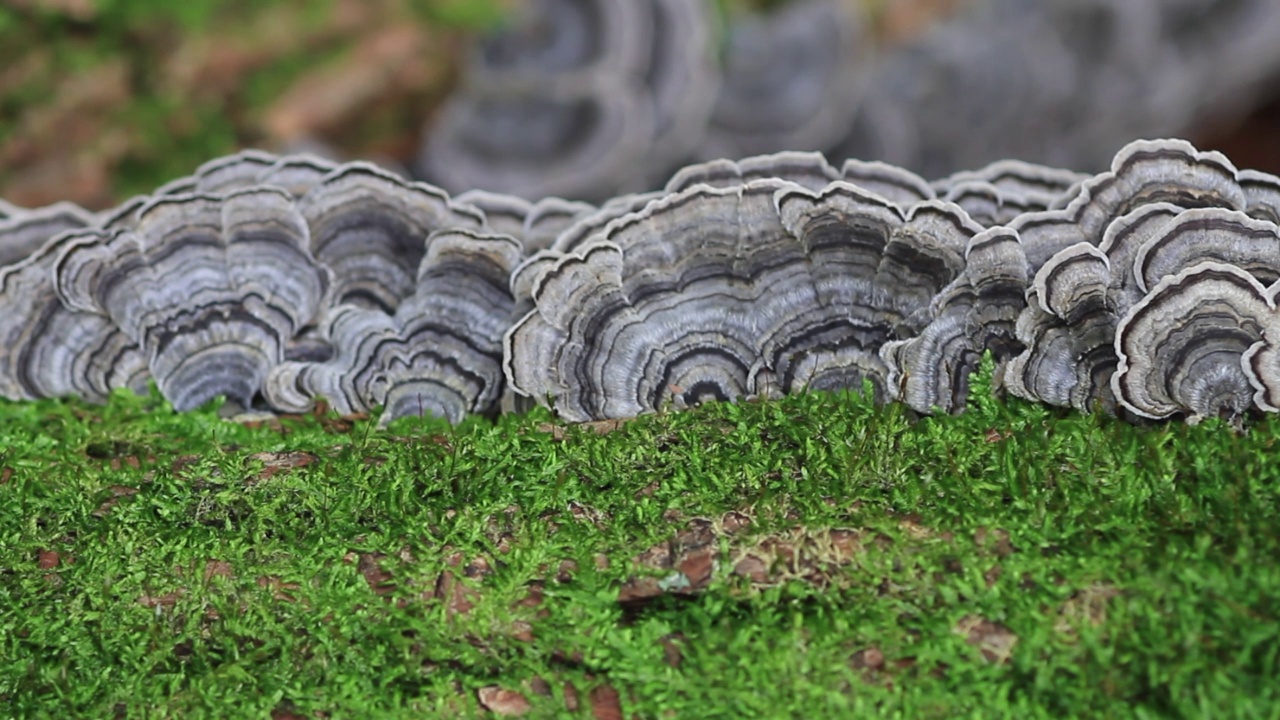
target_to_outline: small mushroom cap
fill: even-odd
[[[458,228],[479,229],[485,222],[483,214],[478,209],[452,201],[444,191],[424,183],[411,183],[373,165],[359,162],[339,166],[296,202],[309,227],[310,249],[315,258],[333,270],[335,303],[355,303],[392,313],[402,300],[413,292],[415,274],[426,251],[426,237],[436,230]]]
[[[248,149],[234,154],[215,159],[202,164],[191,177],[195,184],[191,187],[175,186],[157,194],[173,194],[181,187],[183,193],[200,193],[217,194],[245,188],[258,184],[259,175],[274,165],[279,159],[277,155],[260,150]]]
[[[1109,303],[1108,292],[1111,276],[1111,268],[1107,256],[1099,249],[1085,242],[1071,246],[1056,254],[1038,271],[1034,279],[1036,296],[1043,310],[1060,318],[1068,324],[1077,324],[1087,315],[1105,311]]]
[[[1143,245],[1161,233],[1168,223],[1185,210],[1168,202],[1143,205],[1113,221],[1107,228],[1099,248],[1108,258],[1112,274],[1109,290],[1110,299],[1117,312],[1122,314],[1135,304],[1146,292],[1134,270],[1134,260]]]
[[[1254,218],[1280,224],[1280,178],[1268,173],[1249,169],[1238,170],[1237,178],[1245,197],[1245,212]]]
[[[559,233],[550,249],[556,253],[569,253],[581,246],[600,238],[609,224],[623,217],[643,210],[649,203],[662,197],[667,193],[661,192],[624,194],[608,201],[599,208],[581,215]]]
[[[1134,273],[1139,289],[1146,292],[1163,278],[1203,261],[1212,260],[1235,266],[1252,274],[1266,285],[1280,277],[1280,231],[1274,223],[1254,219],[1240,212],[1215,208],[1185,210],[1162,226],[1157,234],[1142,244],[1134,257]]]
[[[820,190],[832,182],[841,178],[840,172],[828,163],[825,157],[819,152],[786,151],[771,154],[755,156],[736,161],[720,159],[689,165],[676,172],[664,187],[666,193],[677,193],[698,184],[704,184],[716,187],[731,187],[745,184],[753,180],[772,178],[788,181],[815,190]]]
[[[1114,396],[1126,409],[1142,417],[1159,419],[1186,412],[1192,420],[1223,415],[1236,419],[1252,406],[1255,389],[1244,369],[1242,355],[1262,339],[1264,327],[1275,310],[1275,300],[1255,277],[1237,267],[1217,262],[1204,262],[1161,280],[1121,321],[1116,333],[1115,350],[1120,363],[1112,379]]]
[[[1023,295],[1026,287],[1025,260],[1017,234],[1002,226],[978,232],[967,244],[963,272],[937,294],[930,304],[928,324],[914,337],[887,343],[879,353],[888,369],[888,386],[891,398],[902,401],[919,412],[955,412],[963,409],[969,392],[969,378],[985,350],[991,350],[1001,362],[1020,347],[1014,338],[1014,323],[1025,306]]]
[[[484,214],[486,228],[493,232],[522,239],[525,222],[534,205],[528,201],[517,196],[481,190],[473,189],[454,197],[455,203],[472,206]]]
[[[76,205],[66,202],[61,202],[41,208],[17,211],[7,218],[0,216],[0,267],[16,263],[27,257],[52,238],[65,231],[92,226],[96,223],[93,214]]]
[[[945,196],[956,186],[971,182],[985,183],[994,186],[1003,195],[1017,199],[1019,204],[1029,208],[1048,209],[1090,177],[1086,174],[1017,160],[998,160],[978,169],[957,172],[945,178],[933,182],[932,186],[939,196]]]
[[[891,201],[904,206],[936,198],[934,190],[923,178],[908,170],[880,161],[866,161],[854,159],[847,159],[839,172],[842,179],[879,195]]]
[[[526,251],[532,253],[551,247],[559,235],[579,219],[597,211],[596,206],[580,201],[567,200],[556,197],[546,197],[533,204],[528,212],[521,234],[524,240]]]
[[[261,170],[254,179],[254,184],[264,184],[279,187],[295,197],[300,197],[322,182],[328,175],[340,167],[339,163],[311,153],[301,153],[277,158],[272,164]]]

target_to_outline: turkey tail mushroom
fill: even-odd
[[[73,310],[61,304],[55,289],[52,272],[56,258],[68,245],[101,239],[104,231],[91,228],[64,232],[19,262],[0,269],[0,396],[13,400],[28,400],[74,396],[93,403],[104,403],[113,389],[126,387],[145,394],[149,377],[145,358],[135,343],[122,333],[107,317]]]
[[[4,208],[0,206],[0,268],[18,262],[30,255],[52,238],[65,231],[95,226],[96,220],[93,214],[74,204],[67,202],[60,202],[48,206],[27,210],[14,207],[6,213]]]
[[[436,230],[456,228],[478,229],[486,222],[483,213],[473,207],[452,201],[444,191],[424,183],[410,183],[373,165],[359,162],[339,166],[297,200],[297,206],[309,228],[310,250],[316,259],[334,271],[334,303],[354,303],[393,312],[402,299],[413,293],[415,273],[426,251],[425,239]]]
[[[351,305],[338,306],[328,317],[325,334],[337,349],[336,357],[324,363],[284,363],[271,370],[264,394],[273,408],[300,413],[310,408],[317,397],[325,397],[340,414],[368,411],[383,405],[382,424],[407,415],[437,416],[457,424],[466,414],[487,414],[494,410],[503,390],[502,335],[511,325],[514,302],[506,286],[508,277],[524,253],[518,239],[470,230],[447,230],[434,233],[427,242],[427,253],[418,274],[416,292],[392,315]]]
[[[1025,304],[1024,295],[1026,286],[1025,259],[1017,234],[1002,226],[980,232],[969,241],[965,251],[964,269],[956,279],[939,293],[931,304],[931,319],[916,337],[888,342],[879,353],[888,369],[889,396],[920,412],[957,412],[964,408],[969,393],[969,378],[976,369],[983,353],[990,349],[998,361],[1004,361],[1020,347],[1015,338],[1014,325]]]
[[[930,203],[904,211],[891,202],[843,182],[819,194],[787,181],[764,179],[722,189],[700,184],[648,203],[643,209],[611,221],[597,238],[550,262],[532,280],[534,307],[506,336],[506,373],[514,389],[549,405],[568,420],[628,417],[659,409],[669,402],[681,407],[706,400],[862,385],[868,379],[883,392],[884,369],[876,352],[885,341],[904,331],[937,291],[955,276],[966,237],[979,231],[957,208]]]
[[[56,293],[69,310],[106,317],[140,347],[162,393],[180,410],[192,409],[220,395],[249,407],[271,367],[283,360],[285,345],[318,315],[331,284],[329,272],[317,264],[308,250],[307,226],[288,195],[276,188],[252,188],[223,195],[161,196],[139,211],[136,230],[82,235],[66,242],[52,268]]]
[[[1115,348],[1119,363],[1111,382],[1116,399],[1128,410],[1145,418],[1162,419],[1184,412],[1191,423],[1207,417],[1221,417],[1237,422],[1252,406],[1256,388],[1245,368],[1243,356],[1262,340],[1264,329],[1275,313],[1274,290],[1269,292],[1253,275],[1231,265],[1207,261],[1165,278],[1121,320],[1116,332]]]

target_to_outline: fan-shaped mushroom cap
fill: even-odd
[[[1236,179],[1236,169],[1218,152],[1200,152],[1183,140],[1143,140],[1130,143],[1117,154],[1110,170],[1082,183],[1076,194],[1063,209],[1024,214],[1010,223],[1020,234],[1032,270],[1037,270],[1056,252],[1079,242],[1099,245],[1107,228],[1114,220],[1144,204],[1167,202],[1183,208],[1214,207],[1243,209],[1245,197]]]
[[[1029,207],[1049,208],[1087,179],[1089,175],[1069,170],[1016,160],[1007,159],[993,162],[979,169],[960,171],[933,182],[932,186],[938,195],[944,196],[955,186],[970,182],[982,182],[995,186],[1001,193],[1019,198]]]
[[[973,236],[966,249],[964,268],[960,275],[935,297],[930,307],[931,320],[916,337],[888,342],[879,352],[887,368],[890,396],[921,412],[931,412],[935,409],[951,412],[962,410],[968,395],[969,377],[976,368],[984,351],[991,350],[999,361],[1005,359],[1019,347],[1014,338],[1014,324],[1025,304],[1023,297],[1026,286],[1025,259],[1016,233],[1004,227],[994,227]]]
[[[676,193],[698,184],[704,184],[716,187],[730,187],[744,184],[752,180],[771,178],[789,181],[814,190],[822,189],[832,182],[841,178],[840,171],[829,164],[820,152],[784,151],[771,154],[748,157],[740,160],[718,159],[686,166],[677,171],[667,183],[664,189],[666,193]]]
[[[76,205],[66,202],[59,203],[31,210],[19,210],[15,208],[13,214],[9,218],[0,217],[0,267],[16,263],[29,255],[55,236],[65,231],[95,225],[94,215]]]
[[[840,247],[851,245],[862,257],[856,274],[860,282],[870,282],[876,296],[891,299],[892,323],[903,326],[894,332],[903,337],[910,337],[927,322],[924,316],[932,299],[958,275],[963,266],[963,254],[969,241],[983,229],[955,205],[932,200],[919,203],[903,208],[875,194],[843,181],[836,181],[819,193],[799,189],[778,194],[777,204],[784,226],[814,251],[829,245]],[[818,267],[815,272],[822,276],[829,270]]]
[[[1268,173],[1248,169],[1238,170],[1237,178],[1245,197],[1245,212],[1253,217],[1275,223],[1280,224],[1280,178]]]
[[[860,387],[865,378],[882,387],[884,370],[876,354],[880,345],[910,327],[909,321],[958,270],[964,239],[954,236],[980,230],[956,208],[929,203],[906,212],[880,197],[841,182],[820,195],[790,182],[766,179],[719,189],[700,184],[650,202],[641,210],[611,221],[595,239],[543,267],[532,282],[535,307],[506,335],[506,373],[514,389],[550,405],[568,419],[626,417],[658,409],[668,401],[680,405],[811,388]],[[906,263],[931,254],[935,264]]]
[[[493,232],[517,238],[522,238],[526,220],[533,207],[532,203],[518,196],[473,189],[452,198],[457,204],[472,206],[484,214],[486,228]]]
[[[317,264],[307,249],[307,228],[289,196],[279,189],[263,187],[236,191],[224,196],[204,195],[158,197],[139,212],[136,230],[81,236],[66,243],[52,268],[56,292],[68,309],[105,316],[142,348],[159,388],[177,409],[191,409],[221,394],[248,406],[271,367],[283,360],[284,346],[318,315],[330,283],[329,273]]]
[[[559,233],[549,249],[555,253],[562,254],[572,252],[579,247],[599,238],[609,224],[617,219],[641,210],[651,202],[668,194],[661,192],[627,194],[611,199],[598,208],[579,216]]]
[[[807,0],[787,5],[768,15],[744,15],[730,27],[720,94],[711,115],[707,138],[700,151],[702,158],[740,157],[787,148],[802,150],[824,150],[836,145],[847,132],[855,112],[865,73],[861,64],[869,47],[859,14],[841,0]]]
[[[468,413],[487,413],[495,408],[502,391],[502,336],[512,322],[513,301],[506,287],[507,277],[524,252],[518,240],[505,235],[485,234],[470,230],[444,230],[431,235],[414,294],[403,303],[394,316],[349,305],[339,306],[330,314],[325,327],[338,353],[330,361],[315,363],[283,363],[272,370],[265,391],[268,402],[278,409],[297,412],[310,408],[316,397],[325,396],[339,413],[363,412],[385,404],[382,423],[407,415],[441,416],[456,424]]]
[[[1008,368],[1010,391],[1022,397],[1089,410],[1098,407],[1111,412],[1115,407],[1110,378],[1119,360],[1114,353],[1116,330],[1123,317],[1162,279],[1206,261],[1225,263],[1250,273],[1266,284],[1280,276],[1280,236],[1274,224],[1253,219],[1237,211],[1216,208],[1183,209],[1167,202],[1142,206],[1110,223],[1099,248],[1083,242],[1056,253],[1037,274],[1032,305],[1019,321],[1020,337],[1028,348]]]
[[[1206,261],[1163,279],[1120,321],[1114,346],[1120,363],[1112,379],[1113,391],[1119,403],[1139,416],[1158,419],[1185,412],[1193,422],[1204,417],[1240,418],[1251,406],[1255,389],[1244,369],[1242,356],[1263,338],[1263,329],[1275,311],[1274,298],[1254,276],[1232,265]]]
[[[56,258],[66,245],[102,235],[101,231],[91,228],[66,232],[54,238],[20,262],[0,268],[0,396],[15,400],[76,396],[91,402],[103,402],[113,388],[126,387],[145,393],[148,376],[145,358],[134,344],[105,317],[68,309],[57,298],[51,273]]]
[[[586,202],[567,200],[556,197],[546,197],[534,203],[527,214],[521,235],[524,241],[526,252],[531,253],[550,248],[560,234],[579,219],[596,211],[597,207]]]
[[[844,162],[840,172],[841,179],[863,188],[901,205],[908,205],[926,200],[934,199],[936,195],[933,188],[923,178],[908,170],[884,162],[849,159]]]
[[[1253,219],[1241,212],[1212,208],[1183,211],[1161,227],[1159,232],[1142,244],[1134,257],[1133,272],[1139,289],[1145,293],[1162,279],[1198,263],[1211,260],[1229,264],[1248,272],[1265,284],[1273,283],[1280,274],[1280,230],[1274,223]]]
[[[1116,363],[1111,348],[1117,316],[1109,294],[1112,268],[1106,254],[1086,241],[1057,252],[1038,272],[1028,296],[1028,308],[1018,317],[1017,336],[1027,348],[1008,363],[1003,376],[1006,387],[1016,396],[1079,409],[1088,412],[1099,406],[1110,412],[1115,404],[1109,394],[1109,380]]]
[[[260,171],[252,184],[264,184],[279,187],[295,197],[300,197],[325,180],[326,176],[339,168],[340,164],[312,153],[302,153],[279,157],[271,164]]]
[[[485,218],[478,209],[451,201],[444,191],[426,184],[407,182],[368,163],[348,163],[332,172],[296,202],[310,229],[310,249],[315,258],[334,271],[334,303],[353,303],[393,312],[402,299],[413,293],[415,275],[426,250],[426,237],[435,230],[455,228],[479,229]]]

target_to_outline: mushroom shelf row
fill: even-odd
[[[451,420],[543,403],[570,422],[625,417],[703,402],[872,385],[879,401],[900,401],[921,412],[962,411],[978,359],[989,350],[998,362],[995,390],[1044,403],[1137,418],[1229,418],[1280,409],[1280,178],[1234,167],[1221,153],[1200,152],[1181,139],[1133,142],[1116,154],[1109,171],[1093,176],[1011,160],[931,182],[891,164],[850,160],[837,167],[817,153],[790,152],[686,166],[660,191],[616,197],[598,206],[552,198],[536,202],[480,190],[452,197],[434,186],[408,182],[369,165],[248,151],[210,162],[194,173],[97,216],[65,203],[30,211],[0,202],[0,393],[13,400],[73,396],[100,403],[117,387],[143,391],[152,380],[177,409],[192,409],[222,395],[244,407],[301,413],[323,397],[342,414],[384,408],[382,420],[423,413]]]

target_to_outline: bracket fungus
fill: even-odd
[[[1163,280],[1199,263],[1210,261],[1228,265],[1270,284],[1280,272],[1280,230],[1268,218],[1273,206],[1269,176],[1249,172],[1241,183],[1233,166],[1217,153],[1200,153],[1183,141],[1149,141],[1131,144],[1117,156],[1114,171],[1086,180],[1064,210],[1025,214],[1010,225],[1033,235],[1054,238],[1050,247],[1071,238],[1079,241],[1056,250],[1039,269],[1018,326],[1018,338],[1026,348],[1006,366],[1002,378],[1012,395],[1087,411],[1130,412],[1147,418],[1166,411],[1136,406],[1114,395],[1119,329]],[[1231,412],[1243,411],[1235,400]],[[1240,211],[1250,209],[1254,217]]]
[[[283,360],[285,344],[318,317],[330,286],[330,273],[315,262],[308,248],[307,225],[288,195],[279,189],[263,187],[235,191],[225,195],[160,196],[139,210],[135,229],[83,235],[66,242],[52,268],[56,295],[69,310],[106,317],[142,350],[159,388],[178,410],[192,409],[221,394],[249,407],[271,367]]]
[[[417,278],[416,290],[393,315],[353,305],[339,305],[328,314],[324,333],[337,350],[333,358],[324,362],[287,362],[272,368],[264,393],[269,404],[280,410],[299,412],[309,409],[317,397],[325,397],[339,413],[365,412],[384,405],[382,423],[407,415],[441,416],[456,424],[467,414],[487,414],[494,410],[503,390],[502,337],[512,322],[514,302],[506,286],[512,270],[522,257],[523,249],[514,237],[453,228],[432,233]]]
[[[1015,338],[1014,325],[1024,305],[1023,295],[1026,285],[1025,260],[1017,234],[1004,227],[994,227],[973,235],[965,249],[963,271],[937,294],[930,305],[930,320],[916,337],[887,342],[879,353],[887,368],[889,396],[920,412],[956,412],[964,407],[969,391],[969,377],[976,369],[984,351],[991,350],[998,361],[1008,358],[1020,347]]]
[[[611,221],[595,239],[551,261],[532,282],[533,308],[506,336],[506,373],[515,391],[552,405],[563,417],[580,420],[625,417],[674,405],[819,389],[859,387],[868,379],[883,392],[884,370],[877,352],[883,343],[909,331],[932,297],[958,273],[965,241],[981,230],[956,207],[929,201],[905,211],[885,199],[841,181],[818,193],[786,180],[760,179],[725,188],[699,184],[648,203],[643,209]]]
[[[1252,407],[1255,389],[1243,357],[1263,339],[1263,329],[1275,311],[1274,287],[1270,292],[1253,275],[1231,265],[1212,261],[1201,263],[1161,280],[1132,310],[1117,327],[1115,347],[1119,362],[1111,381],[1116,398],[1126,409],[1142,417],[1160,419],[1184,412],[1192,423],[1204,417],[1222,417],[1237,421]]]
[[[63,232],[19,262],[0,268],[0,396],[13,400],[23,400],[75,396],[90,402],[103,403],[113,389],[126,387],[145,394],[149,377],[146,361],[136,344],[105,317],[68,308],[58,300],[52,273],[54,262],[67,245],[102,237],[103,231],[91,228]]]
[[[1106,172],[1091,175],[1005,160],[933,181],[884,162],[848,160],[838,168],[816,152],[789,152],[693,164],[674,174],[663,191],[619,194],[597,205],[551,197],[535,201],[482,189],[451,196],[370,165],[248,151],[207,163],[194,174],[96,216],[68,203],[31,210],[0,204],[0,394],[11,399],[74,396],[101,403],[118,387],[142,391],[152,379],[177,409],[193,408],[221,394],[245,407],[301,412],[324,396],[341,413],[383,410],[383,423],[408,414],[461,418],[546,404],[569,421],[630,417],[670,406],[870,385],[877,399],[899,401],[921,412],[963,410],[971,375],[985,351],[997,360],[996,388],[1030,400],[1135,418],[1228,417],[1280,409],[1280,178],[1247,170],[1180,140],[1150,140],[1125,145]]]
[[[74,204],[67,202],[59,202],[48,206],[27,210],[10,206],[10,211],[0,206],[0,267],[10,265],[28,256],[61,232],[93,226],[97,222],[93,214]]]
[[[393,312],[402,299],[413,293],[415,273],[426,251],[425,240],[430,233],[442,229],[460,228],[479,229],[486,220],[478,209],[452,201],[444,191],[424,183],[408,182],[371,164],[358,162],[341,165],[297,200],[297,206],[309,227],[310,251],[319,262],[332,269],[336,303],[354,303]]]

